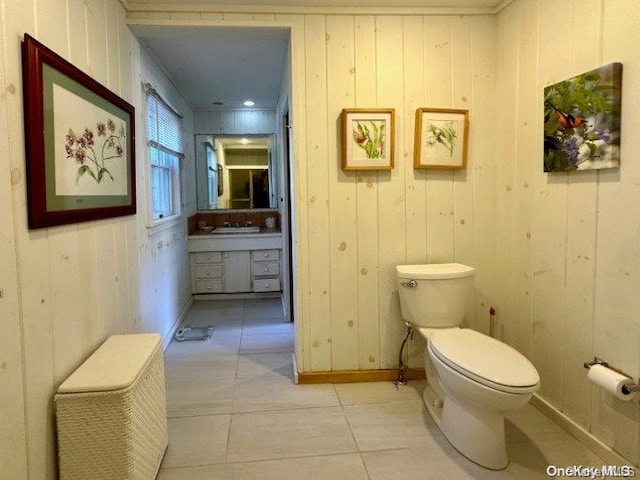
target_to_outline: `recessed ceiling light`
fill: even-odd
[[[250,140],[246,138],[242,138],[240,141],[241,144],[245,145],[251,142],[250,141]]]
[[[256,105],[254,104],[256,103],[252,100],[248,99],[243,102],[243,105],[248,107]]]

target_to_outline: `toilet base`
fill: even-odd
[[[440,428],[451,444],[461,453],[474,462],[486,468],[494,470],[501,470],[507,467],[509,460],[506,448],[504,425],[504,417],[501,412],[476,409],[468,405],[463,405],[447,394],[444,401]]]

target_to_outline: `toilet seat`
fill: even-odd
[[[524,394],[537,390],[540,379],[537,371],[528,359],[511,347],[497,340],[470,329],[453,328],[432,332],[428,346],[431,352],[446,365],[466,377],[493,389],[508,393]]]

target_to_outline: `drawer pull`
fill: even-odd
[[[267,258],[271,255],[270,254],[269,252],[265,252],[264,255],[265,258]]]
[[[269,272],[269,267],[265,267],[264,270],[264,272]]]
[[[267,290],[270,286],[271,285],[267,283],[266,285],[265,283],[265,288],[267,288]]]

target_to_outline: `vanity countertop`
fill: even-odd
[[[248,233],[244,232],[222,233],[215,233],[212,231],[205,231],[198,229],[194,231],[189,233],[188,238],[196,238],[209,237],[214,238],[227,237],[231,237],[235,238],[240,237],[259,237],[268,236],[272,237],[274,236],[278,237],[282,235],[281,231],[278,229],[271,229],[264,227],[260,227],[260,232],[254,232]]]
[[[279,230],[261,227],[260,232],[252,233],[244,233],[246,232],[217,234],[198,230],[188,235],[189,251],[194,252],[221,251],[268,249],[275,249],[282,248],[282,232]]]

